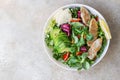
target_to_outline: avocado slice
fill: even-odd
[[[59,53],[67,52],[70,51],[70,47],[69,49],[64,43],[61,43],[56,49],[58,52]]]
[[[57,28],[53,29],[50,33],[51,39],[52,37],[54,44],[54,49],[56,49],[58,53],[62,53],[70,50],[67,45],[70,44],[70,40],[69,40],[67,35],[63,32],[61,32],[61,29]]]
[[[56,38],[56,35],[57,37],[60,31],[60,29],[58,28],[54,29],[50,32],[50,34],[51,38],[54,39]]]

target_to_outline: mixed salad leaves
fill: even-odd
[[[56,60],[60,61],[64,64],[68,65],[69,67],[76,68],[79,70],[84,69],[89,69],[92,64],[94,64],[95,60],[100,57],[106,45],[107,41],[106,37],[105,36],[104,32],[101,28],[100,23],[99,25],[99,20],[97,15],[94,15],[87,10],[90,16],[90,20],[88,20],[87,25],[83,22],[82,15],[86,11],[81,12],[81,7],[75,7],[73,8],[67,8],[67,10],[63,10],[61,11],[62,15],[61,16],[60,11],[58,16],[57,14],[57,17],[53,16],[49,22],[48,26],[46,30],[46,32],[45,41],[47,45],[53,52],[53,56]],[[102,39],[102,43],[100,48],[96,54],[93,59],[91,59],[87,56],[92,54],[89,51],[89,49],[93,47],[89,46],[88,46],[87,42],[92,41],[94,42],[98,38]],[[93,33],[90,33],[89,24],[90,26],[90,21],[91,19],[95,19],[97,23],[98,28],[97,31],[97,37],[94,41],[94,36],[95,37]],[[67,14],[71,15],[72,16],[67,16]],[[65,19],[66,19],[64,23],[64,20],[62,19]],[[62,17],[63,16],[64,16],[64,18]],[[58,21],[61,20],[63,21]],[[68,12],[65,12],[66,11]],[[59,19],[56,19],[57,18]]]

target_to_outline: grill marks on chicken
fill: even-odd
[[[88,51],[88,58],[92,60],[96,57],[97,53],[101,48],[102,44],[102,38],[97,38],[99,39],[95,40]]]
[[[81,17],[84,24],[88,26],[89,24],[88,23],[90,20],[90,13],[89,12],[85,7],[81,7],[80,12],[81,10]]]
[[[91,46],[93,42],[97,39],[98,35],[98,26],[96,21],[93,17],[90,22],[89,29],[89,34],[90,32],[93,36],[93,39],[92,40],[87,42],[87,45],[90,46]]]

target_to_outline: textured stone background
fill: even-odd
[[[0,0],[0,80],[119,80],[120,78],[120,38],[119,34],[120,28],[120,0]],[[47,19],[53,11],[62,6],[67,4],[71,4],[72,3],[80,3],[88,5],[93,7],[102,13],[103,15],[106,19],[110,27],[112,35],[113,38],[112,38],[110,46],[108,51],[106,55],[102,60],[101,62],[91,69],[87,71],[78,72],[70,71],[65,70],[57,66],[49,60],[44,50],[43,49],[42,37],[43,27]]]

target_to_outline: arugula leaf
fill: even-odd
[[[78,58],[80,62],[80,63],[82,66],[82,68],[87,69],[89,69],[92,63],[93,62],[89,62],[92,61],[87,58],[88,54],[86,51],[85,53],[84,53],[80,56],[78,56]],[[79,68],[79,70],[80,70],[80,69]]]
[[[75,34],[81,34],[82,32],[82,30],[78,29],[73,29],[75,30]]]
[[[85,41],[83,37],[84,33],[84,31],[81,35],[80,39],[77,44],[78,47],[80,47],[84,45],[85,43]]]
[[[104,33],[101,28],[99,24],[99,21],[98,23],[98,27],[99,25],[98,30],[98,38],[102,38],[103,39],[102,46],[98,53],[97,54],[97,58],[99,58],[104,50],[106,46],[107,42],[107,40]]]
[[[106,38],[104,37],[103,39],[102,46],[98,53],[97,54],[97,58],[99,58],[104,50],[106,46],[107,42]]]
[[[90,58],[86,58],[86,61],[89,62],[90,65],[94,64],[95,61],[93,60],[88,59]]]
[[[76,53],[76,45],[74,44],[72,44],[70,48],[70,52],[72,53]]]
[[[85,43],[85,41],[83,37],[81,37],[77,44],[78,47],[80,47],[84,45]]]
[[[92,14],[91,13],[91,18],[95,18],[96,16]]]
[[[89,41],[93,39],[93,35],[89,33],[86,35],[86,40]]]
[[[92,62],[91,60],[87,58],[88,54],[86,51],[85,53],[84,53],[80,56],[78,56],[78,60],[79,58],[81,65],[82,63],[82,68],[87,69],[91,68],[89,67],[93,64],[93,60]]]
[[[78,18],[77,13],[80,9],[79,7],[74,7],[76,8],[69,8],[70,12],[71,10],[72,16],[73,18],[77,18],[77,16]]]
[[[103,38],[105,36],[103,31],[102,31],[101,27],[98,27],[98,37]]]
[[[50,34],[46,34],[45,39],[45,41],[48,47],[53,47],[53,41],[50,36]]]
[[[53,56],[56,60],[59,60],[61,58],[61,54],[58,54],[54,53]]]
[[[78,41],[78,37],[76,36],[75,35],[73,30],[72,35],[72,36],[75,42],[74,41],[75,45]]]
[[[88,34],[89,33],[88,29],[89,28],[84,26],[82,30],[85,34]]]
[[[86,53],[84,53],[79,57],[81,57],[81,61],[79,62],[83,63],[86,59],[88,55],[87,51]]]

